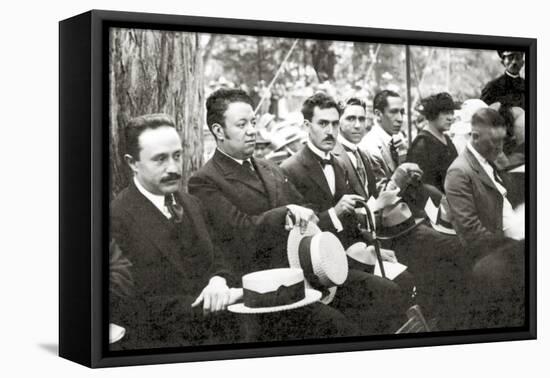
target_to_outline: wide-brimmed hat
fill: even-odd
[[[250,314],[270,313],[290,310],[302,307],[313,303],[320,300],[321,296],[321,292],[317,290],[306,287],[303,273],[301,269],[291,268],[281,268],[260,271],[247,274],[242,277],[243,295],[243,302],[228,306],[228,310],[233,313]]]
[[[383,209],[380,218],[379,225],[377,229],[377,238],[379,239],[386,240],[395,238],[410,232],[425,220],[421,218],[414,218],[414,217],[410,209],[406,203],[401,201],[391,206],[389,206]]]
[[[444,195],[441,199],[440,204],[438,210],[437,218],[435,224],[430,218],[430,223],[435,230],[441,233],[449,235],[456,235],[456,231],[455,231],[451,222],[452,220],[448,202]]]
[[[321,290],[329,289],[329,297],[334,297],[336,287],[343,284],[346,280],[348,275],[348,263],[346,253],[340,241],[336,236],[329,232],[323,232],[312,222],[308,222],[307,230],[302,234],[299,227],[295,227],[290,231],[287,244],[287,252],[290,268],[299,268],[303,270],[306,282],[306,287],[315,288]]]

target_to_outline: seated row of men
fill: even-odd
[[[125,128],[126,160],[133,173],[133,181],[111,203],[111,232],[116,252],[111,262],[111,321],[126,327],[127,335],[121,348],[132,349],[250,341],[267,341],[394,333],[406,319],[406,309],[418,302],[429,317],[438,319],[437,329],[451,329],[514,325],[523,323],[521,290],[502,290],[510,276],[521,286],[523,279],[518,269],[523,250],[502,234],[502,217],[493,222],[503,203],[485,186],[501,185],[485,178],[479,183],[467,176],[484,172],[471,172],[461,163],[452,169],[453,181],[447,191],[450,212],[458,237],[439,232],[427,222],[424,207],[429,197],[438,205],[445,203],[440,192],[422,184],[422,172],[417,165],[409,163],[391,166],[383,176],[373,168],[373,157],[357,147],[366,134],[365,115],[366,105],[358,99],[350,99],[342,108],[328,95],[318,93],[305,100],[302,110],[309,139],[301,151],[278,166],[265,160],[253,158],[256,132],[251,98],[242,90],[220,89],[209,96],[206,103],[208,127],[216,139],[217,147],[213,157],[188,180],[188,194],[181,189],[183,163],[182,142],[171,118],[163,114],[150,114],[132,119]],[[346,280],[335,291],[319,283],[321,277],[309,276],[308,283],[323,293],[321,301],[313,305],[289,311],[258,314],[236,315],[224,310],[242,297],[232,288],[241,287],[241,277],[252,272],[289,266],[287,243],[290,228],[304,233],[313,224],[336,235],[345,249],[360,252],[348,258],[349,268]],[[377,258],[372,238],[365,237],[365,208],[376,217],[376,229],[383,248],[382,260],[404,263],[409,269],[393,280],[373,274]],[[499,146],[499,125],[488,115],[478,117],[472,145],[483,157],[491,162],[492,154]],[[391,108],[387,98],[378,102],[380,119],[388,114]],[[478,295],[478,284],[493,288],[484,295]],[[512,304],[520,310],[509,310]]]

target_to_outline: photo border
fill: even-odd
[[[536,67],[536,39],[342,26],[138,13],[93,10],[60,23],[60,241],[59,352],[61,356],[92,367],[166,363],[336,352],[535,339],[537,330],[536,317]],[[108,351],[108,304],[109,260],[106,253],[109,243],[110,158],[109,153],[109,31],[111,27],[275,37],[334,40],[424,46],[497,50],[508,49],[525,52],[526,120],[528,127],[526,173],[526,227],[529,233],[525,243],[526,255],[526,323],[525,327],[437,332],[418,334],[384,335],[330,339],[171,348],[129,351]]]

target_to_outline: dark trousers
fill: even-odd
[[[400,263],[407,265],[410,273],[414,276],[417,293],[417,303],[420,304],[425,316],[429,318],[438,318],[437,329],[442,330],[461,328],[464,316],[465,307],[469,299],[469,272],[471,265],[467,252],[461,246],[457,237],[440,233],[436,231],[426,224],[421,224],[410,232],[393,239],[383,241],[383,247],[394,250]]]
[[[244,329],[245,341],[250,342],[264,342],[332,338],[358,335],[359,331],[356,325],[337,310],[329,306],[319,303],[314,303],[307,306],[291,310],[271,313],[257,314],[241,314],[237,316]]]
[[[470,304],[468,311],[467,324],[469,328],[494,328],[523,326],[525,322],[525,251],[524,242],[509,240],[501,245],[494,247],[492,251],[474,263],[472,274],[472,286]]]
[[[346,282],[338,289],[335,298],[329,305],[341,312],[350,320],[356,323],[359,328],[359,335],[386,334],[394,333],[406,319],[405,312],[409,305],[409,298],[406,291],[402,290],[395,282],[358,270],[350,269]]]

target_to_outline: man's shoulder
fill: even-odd
[[[451,164],[448,169],[448,172],[452,172],[465,174],[469,173],[472,169],[468,156],[469,152],[466,148],[462,153],[460,153],[457,157]]]
[[[284,161],[281,163],[280,168],[285,172],[286,172],[298,169],[302,165],[301,161],[304,157],[304,149],[308,147],[304,146],[302,150],[288,158]]]

